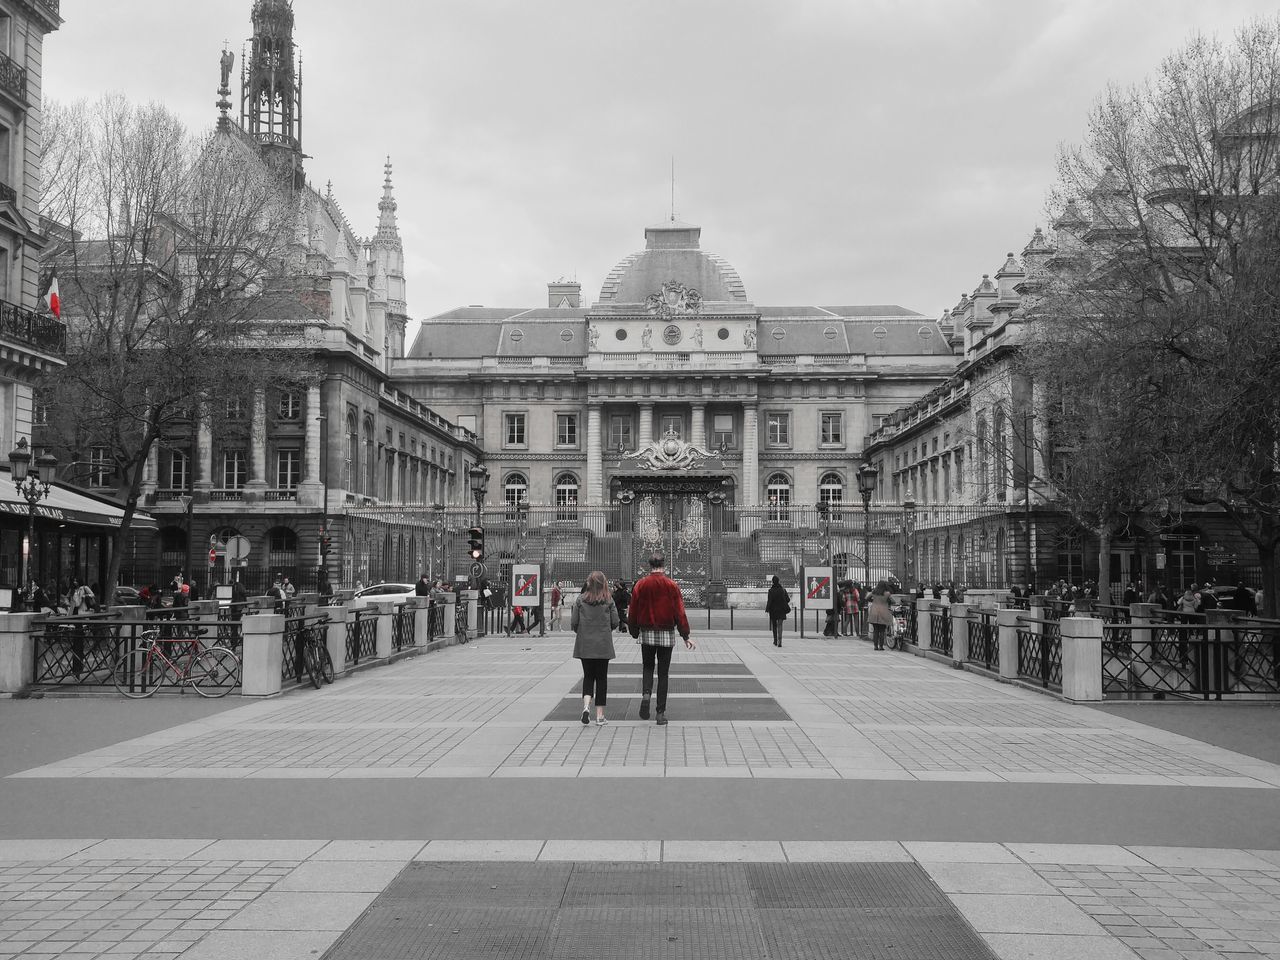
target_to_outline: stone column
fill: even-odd
[[[31,629],[32,622],[40,615],[35,613],[0,614],[0,693],[19,693],[33,682],[35,661],[34,638]]]
[[[650,403],[640,403],[639,408],[638,433],[637,449],[642,449],[653,442],[653,421],[654,405]]]
[[[914,599],[917,611],[916,620],[916,635],[911,639],[911,643],[921,649],[928,649],[930,645],[932,625],[932,612],[930,599],[926,597]]]
[[[956,665],[961,664],[968,660],[968,646],[969,634],[968,629],[970,604],[964,603],[955,603],[950,606],[952,646],[952,658]]]
[[[705,403],[694,403],[691,407],[691,418],[690,441],[696,447],[706,450],[706,422],[705,418],[706,408]]]
[[[998,652],[999,677],[1011,679],[1016,677],[1018,672],[1018,643],[1017,639],[1018,619],[1024,614],[1016,608],[1001,608],[997,610]]]
[[[198,417],[194,482],[194,490],[207,492],[214,486],[213,477],[213,439],[211,422],[207,406],[202,404],[198,408]]]
[[[1100,701],[1102,697],[1102,651],[1103,621],[1092,617],[1065,617],[1060,621],[1062,650],[1062,696],[1069,701]]]
[[[322,432],[321,416],[322,412],[320,385],[310,385],[307,390],[305,413],[304,453],[303,476],[297,494],[298,504],[323,508],[325,487],[320,475],[322,448],[325,438]]]
[[[251,402],[250,446],[249,459],[249,476],[245,489],[259,495],[268,488],[266,458],[266,405],[265,394],[262,389],[255,389]]]
[[[335,669],[335,673],[341,674],[345,669],[346,659],[346,645],[348,614],[348,607],[343,605],[323,607],[323,612],[327,615],[328,619],[326,630],[326,646]]]
[[[375,649],[375,655],[377,659],[389,659],[393,652],[393,623],[395,602],[389,601],[375,601],[372,605],[377,611]]]
[[[585,505],[590,506],[599,506],[603,501],[603,463],[601,421],[601,405],[597,402],[593,402],[588,405],[586,432],[586,490]]]
[[[282,687],[283,643],[285,617],[281,614],[262,613],[244,616],[242,620],[243,642],[242,675],[242,696],[267,696],[279,693]]]
[[[758,411],[755,402],[743,405],[743,449],[742,472],[742,506],[753,507],[759,505],[759,450]]]

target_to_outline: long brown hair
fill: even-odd
[[[582,596],[585,602],[599,603],[611,599],[611,595],[607,579],[604,573],[597,570],[590,573],[585,584]]]

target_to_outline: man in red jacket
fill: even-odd
[[[664,557],[656,555],[650,559],[651,572],[636,583],[633,589],[628,614],[629,632],[641,643],[643,667],[641,719],[648,720],[650,715],[650,700],[656,664],[658,678],[656,724],[667,724],[666,709],[669,670],[677,631],[688,649],[693,650],[697,646],[690,638],[690,629],[679,586],[664,573]]]

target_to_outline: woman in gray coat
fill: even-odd
[[[618,612],[611,595],[607,579],[601,571],[592,571],[573,606],[570,625],[575,634],[574,657],[581,660],[584,678],[582,724],[589,724],[591,701],[595,701],[597,725],[607,724],[604,713],[607,700],[608,663],[616,656],[613,644],[612,634],[619,624]]]

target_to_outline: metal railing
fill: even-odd
[[[376,638],[377,614],[375,610],[357,609],[347,623],[346,648],[346,660],[348,664],[357,665],[361,660],[376,658]]]
[[[949,605],[933,603],[930,606],[930,649],[950,656],[953,648],[952,637],[952,624]]]
[[[7,301],[0,300],[0,337],[58,354],[66,354],[66,325],[51,317],[44,316]],[[3,84],[3,70],[0,68],[0,84]],[[6,58],[0,57],[0,67]]]
[[[394,650],[398,651],[409,648],[414,647],[414,626],[416,615],[416,608],[410,608],[405,604],[399,603],[394,606],[392,625],[392,645]]]
[[[281,678],[286,683],[291,681],[301,683],[306,677],[306,668],[304,656],[304,646],[310,631],[317,626],[327,624],[328,620],[327,614],[317,614],[303,616],[300,607],[296,614],[286,616],[285,627],[282,640],[282,655]]]
[[[1038,619],[1019,616],[1016,634],[1018,646],[1018,677],[1042,684],[1046,688],[1062,689],[1062,649],[1060,625],[1056,619]]]
[[[15,61],[6,55],[0,53],[0,85],[17,99],[25,101],[27,90],[27,71]]]
[[[428,643],[447,637],[445,618],[446,604],[432,599],[429,610]]]
[[[1280,697],[1280,621],[1246,618],[1227,625],[1208,625],[1200,622],[1180,623],[1157,622],[1150,625],[1104,624],[1102,679],[1104,697],[1137,699],[1144,698],[1209,699],[1221,700],[1225,697],[1251,699]]]
[[[981,664],[988,669],[999,669],[999,634],[995,613],[983,611],[971,616],[967,623],[968,633],[968,661]]]
[[[1107,604],[1099,604],[1095,603],[1092,608],[1093,614],[1107,623],[1114,624],[1128,624],[1131,620],[1131,615],[1129,607],[1123,605]]]

